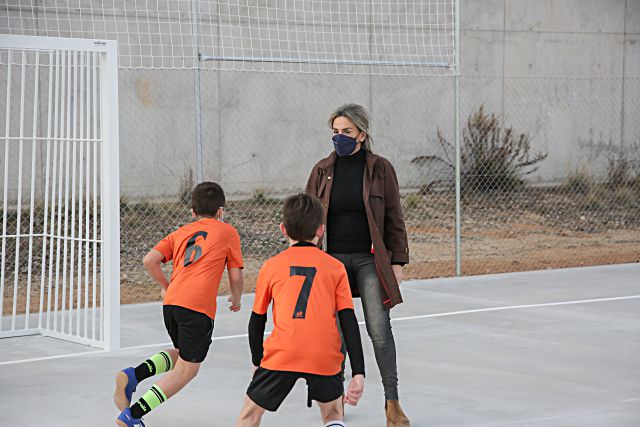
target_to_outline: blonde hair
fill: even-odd
[[[373,141],[369,133],[369,115],[367,111],[363,106],[356,104],[344,104],[336,109],[330,116],[328,120],[328,124],[330,128],[333,128],[333,123],[337,117],[344,117],[351,121],[360,131],[364,131],[366,133],[366,137],[361,146],[367,151],[372,152]]]

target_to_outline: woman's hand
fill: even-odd
[[[395,264],[393,266],[392,264],[392,269],[396,278],[398,284],[400,284],[403,280],[403,271],[402,273],[403,266]]]

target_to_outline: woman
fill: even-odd
[[[395,170],[388,160],[372,153],[367,111],[360,105],[348,104],[340,107],[330,116],[328,123],[333,132],[334,153],[314,165],[305,192],[319,196],[325,208],[326,231],[323,245],[325,250],[344,264],[349,275],[353,296],[361,296],[367,331],[372,341],[376,360],[381,374],[386,401],[385,406],[388,427],[411,426],[399,403],[396,353],[390,320],[390,308],[402,302],[399,285],[402,280],[402,267],[409,261],[407,236],[400,203],[399,188]]]

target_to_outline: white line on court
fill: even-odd
[[[603,414],[615,410],[620,409],[620,404],[628,403],[637,399],[631,399],[627,400],[623,400],[618,402],[612,402],[603,406],[599,409],[577,412],[573,412],[551,416],[542,417],[519,420],[505,423],[485,425],[485,427],[505,427],[525,424],[529,425],[534,422],[536,423],[544,421],[563,420],[569,421],[573,418],[576,422],[575,418],[580,417],[590,416],[598,414]],[[573,423],[570,425],[578,425]]]
[[[507,306],[484,308],[422,315],[393,318],[390,320],[394,322],[459,315],[487,312],[546,307],[606,302],[626,300],[639,299],[640,295],[630,295],[626,296],[592,299],[579,300],[545,303]],[[96,351],[91,351],[27,359],[11,361],[0,362],[0,366],[42,361],[74,357],[97,355],[111,353],[105,350],[98,350]],[[171,342],[160,343],[126,347],[118,350],[118,352],[148,348],[168,346]],[[218,341],[249,337],[247,334],[239,334],[212,338],[213,341]],[[362,321],[358,324],[363,325],[366,323]],[[269,334],[271,332],[266,332],[265,335]]]
[[[74,357],[86,356],[90,355],[105,354],[110,353],[105,350],[96,350],[94,351],[90,351],[51,356],[41,357],[37,358],[25,359],[12,361],[0,362],[0,366],[7,365],[21,364],[23,363],[43,361]]]
[[[508,306],[477,309],[423,315],[395,318],[391,318],[391,322],[400,321],[449,316],[456,315],[486,312],[519,309],[569,305],[602,302],[625,300],[636,299],[640,298],[640,295],[633,295],[627,296],[605,298],[581,300],[547,303]],[[365,322],[359,322],[362,324]]]

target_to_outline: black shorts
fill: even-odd
[[[214,324],[214,320],[205,314],[188,309],[183,307],[170,305],[163,305],[163,312],[165,325],[175,348],[179,350],[179,354],[180,358],[188,362],[197,363],[204,361],[211,343]]]
[[[305,373],[282,371],[273,371],[259,367],[254,374],[247,391],[248,397],[259,406],[269,411],[275,412],[293,388],[298,379],[303,378],[307,381],[308,395],[307,403],[310,408],[311,401],[315,400],[322,403],[327,403],[336,400],[344,394],[344,389],[342,377],[342,372],[332,376],[325,376]]]

